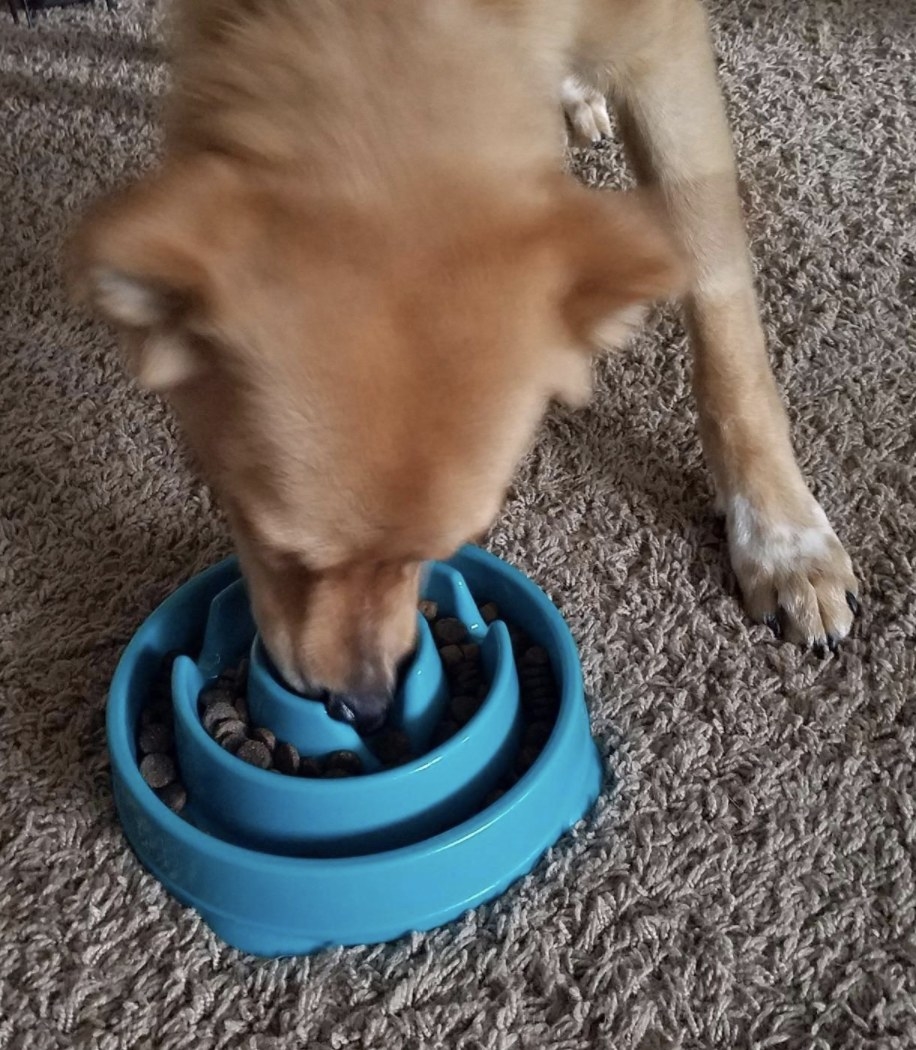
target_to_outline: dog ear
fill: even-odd
[[[74,298],[119,329],[128,361],[139,381],[150,390],[165,391],[190,379],[202,365],[187,326],[206,312],[210,290],[209,264],[213,248],[214,213],[231,214],[229,209],[218,207],[226,178],[207,161],[187,161],[156,173],[94,207],[80,223],[69,245],[67,261],[68,278]]]
[[[643,191],[594,191],[575,186],[565,189],[556,219],[555,236],[559,238],[567,279],[563,287],[562,318],[577,343],[605,348],[619,344],[638,320],[647,304],[672,297],[686,289],[687,268],[649,195]]]

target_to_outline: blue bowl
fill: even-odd
[[[197,909],[215,932],[232,946],[263,956],[305,954],[326,946],[374,943],[440,925],[498,894],[530,869],[547,848],[591,807],[600,789],[603,769],[589,729],[577,651],[563,619],[544,593],[519,572],[479,548],[465,547],[447,563],[432,563],[422,592],[446,614],[460,618],[479,647],[491,687],[478,712],[455,736],[437,747],[426,749],[447,700],[441,666],[425,621],[420,623],[418,647],[395,702],[391,720],[405,730],[420,757],[396,769],[382,770],[352,728],[329,719],[321,703],[289,693],[272,671],[258,640],[235,558],[228,559],[185,583],[142,624],[119,661],[108,698],[107,725],[115,801],[126,835],[143,864],[182,902]],[[196,710],[200,686],[248,652],[252,659],[248,701],[260,722],[307,754],[343,747],[367,754],[366,775],[334,780],[295,778],[247,765],[218,746],[205,731]],[[476,602],[494,600],[504,615],[547,650],[561,698],[556,723],[538,759],[497,802],[484,800],[513,765],[519,745],[519,689],[508,630],[502,621],[486,626]],[[180,816],[170,811],[140,777],[136,739],[139,714],[167,651],[182,651],[173,667],[172,688],[178,762],[190,801]]]

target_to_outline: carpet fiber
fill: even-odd
[[[97,7],[53,12],[30,30],[0,12],[0,696],[0,1048],[158,1048],[615,1048],[912,1048],[916,1043],[916,660],[913,579],[916,544],[916,362],[914,358],[914,25],[901,0],[722,0],[713,10],[773,361],[790,404],[802,466],[861,572],[865,616],[840,654],[820,662],[747,623],[736,601],[695,433],[684,338],[673,318],[660,316],[626,352],[600,365],[596,398],[585,412],[554,412],[521,470],[491,540],[492,549],[529,572],[565,610],[582,651],[596,737],[617,773],[594,813],[500,900],[433,934],[297,960],[259,961],[226,948],[137,865],[118,829],[110,792],[103,722],[106,689],[120,651],[141,619],[176,585],[230,549],[214,503],[183,461],[167,410],[127,381],[109,335],[66,308],[56,266],[62,234],[85,199],[147,164],[155,152],[154,107],[164,85],[156,6],[127,0],[116,17]],[[621,180],[618,152],[612,148],[576,154],[582,175],[596,184]]]

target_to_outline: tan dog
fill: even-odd
[[[831,648],[851,629],[857,584],[848,558],[800,475],[764,346],[743,233],[731,150],[702,9],[687,0],[182,0],[163,167],[96,210],[79,231],[73,263],[80,293],[119,328],[140,381],[168,395],[230,520],[264,640],[284,676],[297,688],[327,690],[337,714],[369,730],[383,718],[399,662],[412,647],[420,565],[486,530],[551,397],[579,403],[589,392],[588,350],[620,340],[640,304],[685,290],[703,442],[727,522],[731,557],[750,613],[799,642]],[[561,173],[563,108],[576,131],[590,139],[609,131],[605,95],[611,95],[638,175],[663,204],[661,219],[637,195],[587,192]]]

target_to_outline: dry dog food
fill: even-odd
[[[246,697],[248,662],[245,658],[236,668],[227,668],[203,688],[198,699],[200,718],[205,729],[224,749],[253,766],[282,775],[332,779],[356,776],[365,772],[359,755],[342,749],[320,757],[302,756],[292,743],[279,740],[268,727],[250,725]],[[498,800],[535,762],[551,736],[559,707],[559,694],[547,650],[533,643],[521,628],[507,622],[518,672],[523,721],[522,737],[513,768],[484,800],[485,807]],[[455,617],[440,616],[436,602],[424,600],[417,606],[430,625],[446,675],[450,699],[445,714],[434,732],[430,747],[437,747],[452,737],[471,721],[488,695],[489,685],[484,672],[479,645],[471,640],[463,623]],[[141,708],[137,738],[141,775],[168,808],[180,813],[188,798],[180,778],[175,754],[170,684],[174,652],[167,654],[155,679],[147,703]],[[365,741],[386,768],[394,768],[414,759],[406,733],[387,726]],[[482,619],[488,625],[501,618],[497,603],[488,600],[479,606]]]
[[[176,813],[181,811],[187,800],[186,790],[180,780],[175,751],[172,704],[171,699],[171,678],[172,666],[178,653],[172,651],[165,654],[154,677],[147,702],[141,709],[137,742],[138,752],[142,755],[139,766],[141,776],[163,802]]]
[[[152,753],[144,756],[140,764],[141,775],[147,784],[154,789],[164,788],[176,779],[177,773],[175,762],[170,755],[163,753]]]
[[[272,753],[265,743],[257,739],[246,739],[234,752],[237,757],[261,769],[269,769],[273,764]]]

